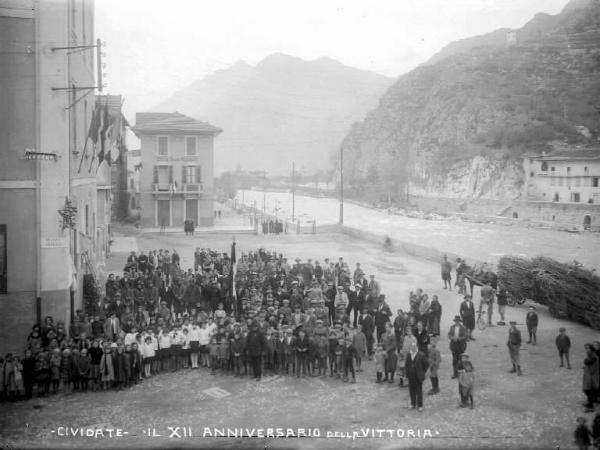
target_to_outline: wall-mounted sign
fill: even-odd
[[[67,246],[67,244],[66,237],[44,237],[42,238],[41,247],[44,248],[63,248]]]

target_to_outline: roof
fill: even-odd
[[[177,132],[181,132],[197,134],[209,134],[213,136],[222,132],[222,130],[206,122],[203,122],[188,116],[182,114],[178,112],[171,113],[157,112],[136,113],[136,124],[132,129],[136,135],[143,134],[155,134]]]
[[[565,150],[559,150],[551,152],[546,154],[536,155],[528,155],[529,158],[545,161],[556,161],[561,160],[565,161],[570,160],[600,160],[600,148],[596,149],[587,149]]]

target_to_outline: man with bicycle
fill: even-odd
[[[481,298],[479,308],[479,315],[481,315],[483,305],[486,305],[487,310],[488,322],[488,326],[493,326],[491,321],[492,317],[494,297],[496,292],[487,281],[481,288]]]

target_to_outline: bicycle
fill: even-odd
[[[525,298],[520,296],[519,297],[511,296],[513,295],[508,295],[507,298],[507,304],[512,307],[516,305],[516,304],[521,305],[523,305],[524,304],[526,300]]]
[[[484,330],[486,329],[488,325],[487,320],[486,310],[482,308],[478,313],[477,320],[476,319],[477,326],[479,330]]]

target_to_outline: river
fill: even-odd
[[[573,233],[548,229],[530,228],[518,224],[478,223],[463,221],[459,219],[429,220],[390,214],[384,211],[369,208],[350,203],[344,203],[344,225],[357,228],[411,243],[422,245],[457,254],[470,258],[496,263],[501,256],[508,255],[531,257],[542,255],[564,262],[569,262],[576,259],[587,267],[600,269],[600,233],[583,232]],[[339,201],[332,198],[319,198],[295,195],[295,218],[304,222],[316,220],[317,226],[339,223]],[[289,219],[292,215],[292,197],[291,193],[254,191],[246,190],[238,192],[237,202],[263,210],[263,199],[265,199],[266,213]]]

